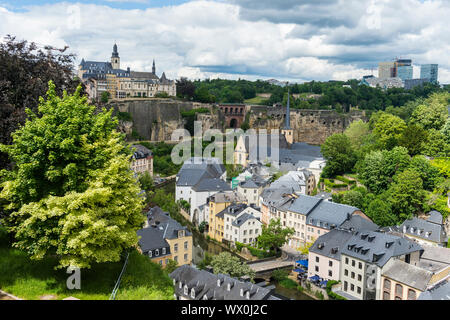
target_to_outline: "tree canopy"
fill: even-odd
[[[95,113],[95,107],[88,104],[86,98],[80,96],[81,86],[72,96],[64,92],[62,99],[57,96],[55,85],[50,81],[46,99],[41,98],[37,113],[27,110],[29,118],[24,125],[13,134],[13,145],[0,145],[1,150],[6,153],[15,164],[13,171],[5,173],[6,180],[2,185],[0,198],[5,204],[3,209],[5,217],[1,220],[15,236],[15,246],[25,251],[34,259],[40,259],[48,255],[58,255],[60,267],[73,266],[88,269],[93,262],[119,261],[122,251],[137,244],[136,231],[143,225],[144,219],[142,214],[143,200],[139,195],[140,187],[130,168],[131,150],[124,141],[124,137],[115,130],[118,122],[112,115],[112,110]]]
[[[294,229],[289,227],[285,228],[281,225],[280,219],[272,219],[268,225],[263,225],[261,235],[257,239],[258,246],[263,248],[267,250],[267,249],[277,251],[283,246],[294,233],[295,231]]]
[[[228,252],[221,252],[220,254],[212,257],[211,264],[213,268],[213,272],[216,274],[222,273],[223,274],[228,274],[230,277],[239,278],[246,276],[253,280],[255,273],[246,263],[240,261],[240,259]]]

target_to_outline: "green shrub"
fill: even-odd
[[[287,278],[285,279],[280,281],[279,284],[283,287],[289,289],[293,289],[297,288],[298,284],[294,280]]]
[[[279,269],[272,272],[272,277],[275,281],[280,282],[283,280],[287,279],[289,274],[289,271],[281,269]]]
[[[339,281],[331,280],[327,282],[326,291],[329,298],[335,300],[347,300],[347,299],[335,293],[331,290],[332,286],[338,283],[339,283]]]
[[[133,121],[131,114],[127,112],[118,112],[117,117],[119,120],[126,121]]]

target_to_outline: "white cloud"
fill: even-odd
[[[118,43],[123,68],[129,66],[133,69],[151,71],[153,57],[157,65],[157,73],[164,71],[169,78],[184,76],[192,78],[274,78],[291,81],[336,79],[343,80],[371,73],[370,69],[377,67],[377,62],[399,56],[412,58],[417,66],[422,63],[440,63],[440,82],[450,82],[450,36],[447,30],[447,18],[450,14],[450,6],[447,1],[391,0],[374,0],[381,9],[381,29],[371,29],[367,27],[367,20],[369,0],[344,0],[307,1],[300,7],[292,0],[283,0],[289,5],[283,11],[283,3],[279,4],[269,1],[234,0],[229,2],[195,1],[180,5],[142,10],[123,10],[92,4],[77,4],[80,14],[80,28],[75,28],[68,22],[72,17],[66,8],[74,4],[64,3],[31,7],[25,12],[13,12],[0,7],[0,35],[12,34],[28,40],[60,47],[67,45],[81,58],[104,61],[109,59],[114,41]],[[272,17],[278,13],[284,13],[285,20]],[[327,16],[331,19],[329,23],[322,23]],[[302,20],[298,17],[309,17]]]

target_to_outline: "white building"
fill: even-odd
[[[217,216],[224,219],[224,239],[232,243],[238,242],[246,244],[254,244],[257,238],[261,233],[262,229],[261,216],[261,212],[253,207],[242,204],[232,204],[222,211]]]
[[[226,171],[224,166],[218,158],[192,158],[185,161],[176,178],[176,186],[175,201],[184,200],[190,204],[190,221],[197,225],[206,220],[205,213],[205,205],[209,196],[221,191],[231,191],[231,187],[226,182]]]

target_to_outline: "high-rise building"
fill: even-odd
[[[420,78],[423,79],[429,79],[431,83],[432,82],[436,83],[438,80],[438,64],[423,64],[425,65],[421,65],[421,69]]]
[[[382,79],[396,77],[396,67],[395,62],[380,62],[378,68],[378,77]]]
[[[413,66],[409,65],[411,66],[398,66],[397,69],[397,77],[401,78],[403,81],[413,79]]]

